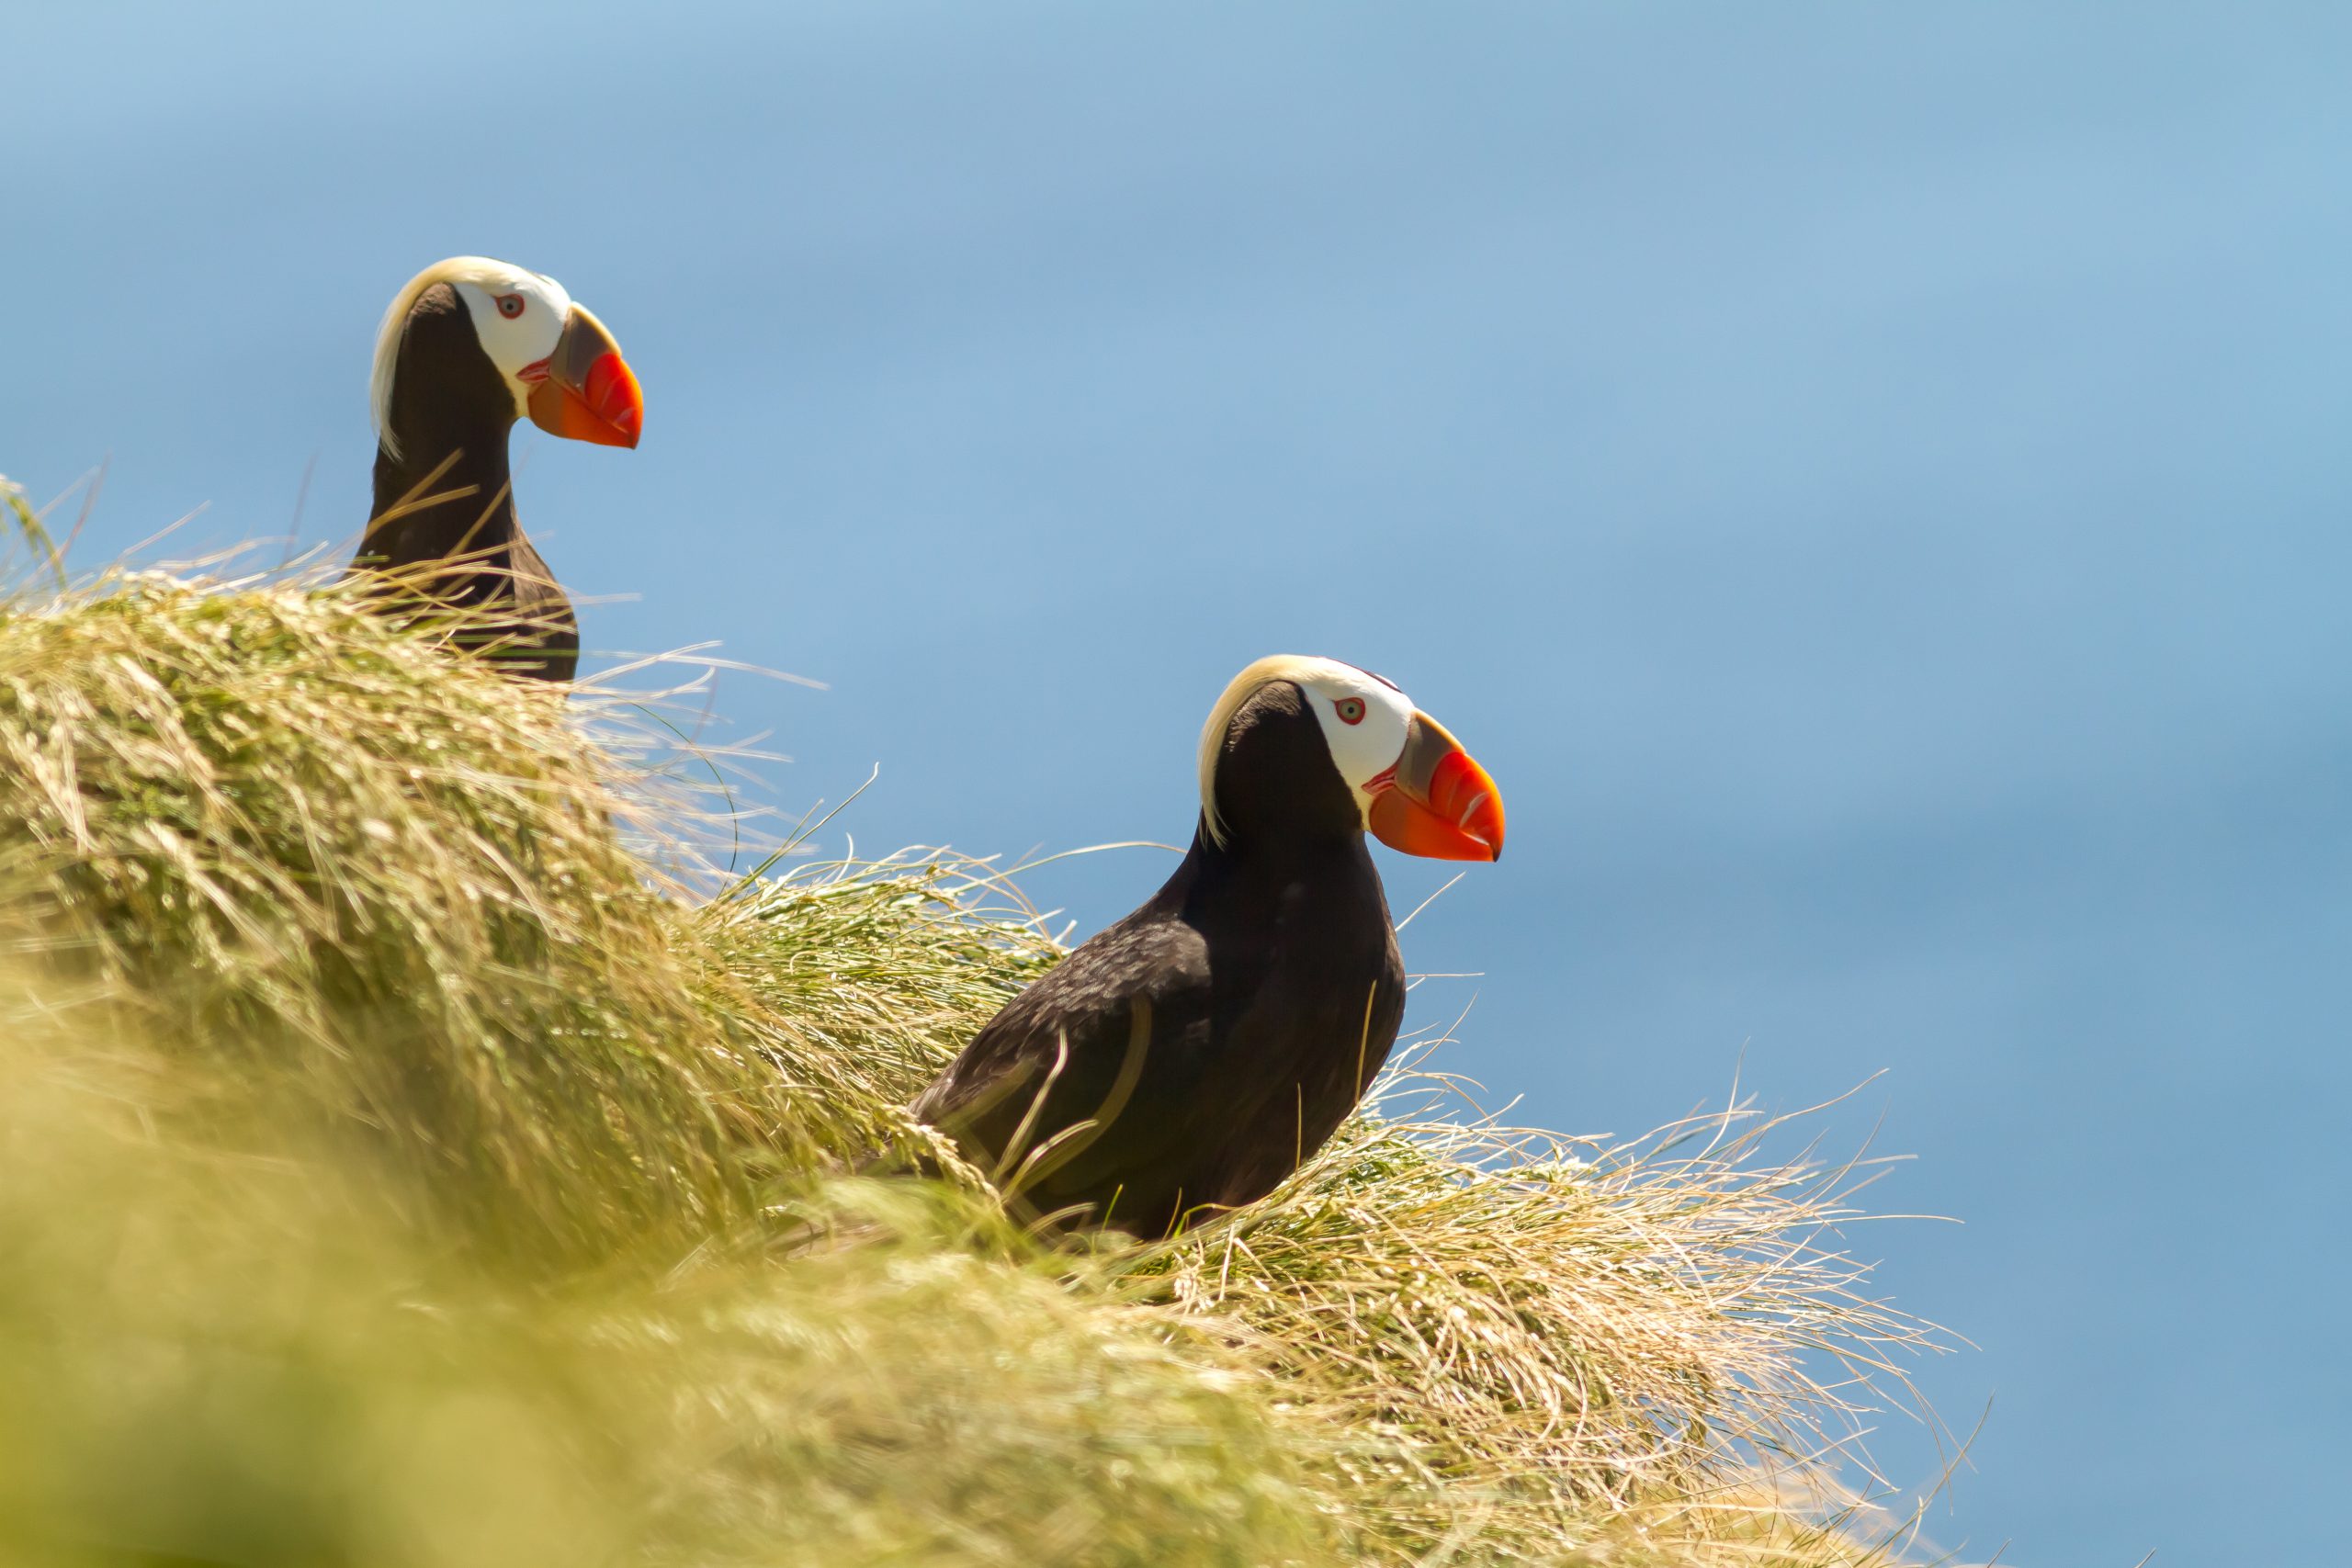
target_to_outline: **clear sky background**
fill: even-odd
[[[2335,4],[1484,5],[155,6],[0,0],[0,467],[43,497],[111,462],[79,559],[89,567],[202,504],[165,553],[286,531],[311,463],[303,537],[348,539],[368,507],[367,359],[383,303],[426,262],[481,251],[554,274],[613,327],[646,386],[649,434],[634,454],[517,435],[522,516],[589,609],[592,648],[649,650],[703,641],[831,689],[726,678],[720,738],[774,732],[773,800],[794,810],[881,778],[841,821],[865,851],[919,841],[1010,853],[1189,832],[1198,723],[1230,673],[1266,651],[1325,652],[1390,673],[1492,769],[1510,803],[1510,854],[1471,874],[1406,933],[1408,967],[1484,975],[1422,988],[1423,1022],[1476,999],[1447,1060],[1545,1125],[1629,1134],[1745,1087],[1787,1110],[1881,1077],[1826,1123],[1832,1145],[1917,1154],[1871,1192],[1881,1207],[1962,1218],[1858,1231],[1892,1295],[1982,1347],[1918,1369],[1950,1421],[1990,1420],[1930,1529],[1943,1544],[2033,1567],[2332,1562],[2342,1553],[2351,902],[2352,8]],[[1156,886],[1168,857],[1133,850],[1040,871],[1032,890],[1092,931]],[[1896,1480],[1928,1479],[1934,1449],[1899,1420],[1875,1445]],[[1383,854],[1400,910],[1446,873]]]

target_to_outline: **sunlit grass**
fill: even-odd
[[[1451,1118],[1409,1069],[1280,1192],[1236,1218],[1168,1243],[1049,1241],[1008,1222],[972,1171],[929,1182],[875,1174],[877,1150],[922,1138],[899,1109],[983,1021],[1059,953],[1035,912],[991,864],[933,852],[727,880],[693,846],[735,836],[722,800],[687,791],[630,694],[587,689],[563,703],[449,650],[442,626],[394,624],[347,589],[122,574],[62,594],[28,586],[0,610],[0,1540],[18,1561],[418,1563],[1864,1563],[1892,1533],[1848,1504],[1850,1443],[1932,1335],[1873,1297],[1838,1237],[1858,1171],[1779,1164],[1761,1128],[1727,1117],[1607,1149]]]

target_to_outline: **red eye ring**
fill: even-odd
[[[512,293],[497,297],[495,302],[502,316],[511,320],[517,318],[524,313],[526,303],[522,296]]]
[[[1351,726],[1361,723],[1365,715],[1366,707],[1363,698],[1351,696],[1335,700],[1335,708],[1342,722]]]

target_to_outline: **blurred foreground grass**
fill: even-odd
[[[369,615],[348,590],[114,574],[68,592],[23,588],[0,611],[0,1562],[65,1565],[995,1564],[1862,1564],[1893,1555],[1901,1532],[1841,1490],[1838,1458],[1929,1334],[1872,1299],[1837,1239],[1855,1173],[1771,1163],[1735,1116],[1607,1150],[1433,1118],[1442,1098],[1408,1072],[1273,1199],[1169,1244],[1047,1243],[1009,1226],[972,1172],[933,1183],[850,1175],[867,1150],[924,1137],[897,1109],[991,1011],[1058,953],[1033,913],[988,865],[934,854],[713,880],[692,853],[696,813],[615,693],[551,700],[448,650],[439,628]]]

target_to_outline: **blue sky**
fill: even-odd
[[[1511,854],[1469,875],[1406,933],[1409,966],[1483,975],[1423,989],[1430,1017],[1476,998],[1451,1062],[1547,1125],[1631,1134],[1745,1086],[1790,1109],[1881,1077],[1827,1122],[1830,1138],[1917,1155],[1872,1190],[1882,1207],[1963,1218],[1860,1231],[1891,1293],[1981,1347],[1918,1370],[1954,1425],[1992,1415],[1932,1533],[2021,1565],[2321,1562],[2340,1551],[2345,1259],[2352,754],[2351,513],[2352,9],[2312,5],[1423,6],[139,6],[91,1],[0,19],[11,85],[0,145],[0,467],[43,496],[111,464],[80,558],[93,565],[201,504],[171,551],[286,532],[311,464],[303,536],[346,538],[367,510],[366,362],[382,303],[423,264],[480,251],[553,273],[613,327],[646,386],[649,434],[634,454],[519,436],[521,514],[589,610],[592,648],[651,650],[707,640],[831,689],[728,678],[723,736],[774,732],[773,799],[794,810],[881,777],[841,821],[867,851],[916,840],[1010,853],[1187,832],[1196,726],[1227,676],[1265,651],[1325,652],[1388,672],[1477,752],[1510,801]],[[1136,850],[1056,865],[1032,884],[1091,931],[1155,886],[1165,858]],[[1896,1478],[1928,1476],[1933,1448],[1898,1422],[1876,1444]],[[1400,908],[1446,873],[1385,857]]]

